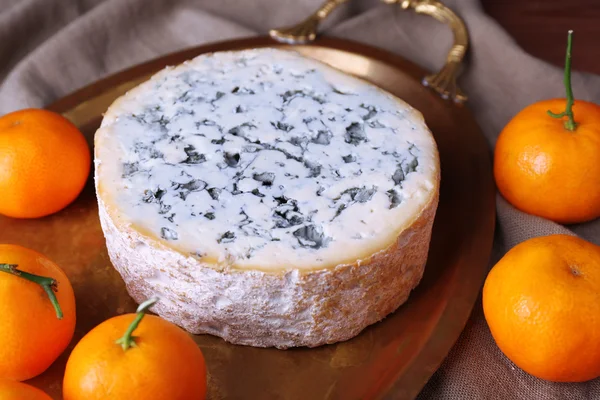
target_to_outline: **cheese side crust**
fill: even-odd
[[[439,193],[439,163],[436,145],[419,112],[376,87],[292,52],[270,49],[205,54],[175,68],[167,68],[116,101],[107,112],[95,139],[95,173],[100,219],[112,263],[121,274],[132,297],[139,302],[156,295],[162,300],[153,308],[158,314],[195,334],[210,333],[233,343],[265,347],[317,346],[351,338],[367,326],[384,318],[406,300],[423,275]]]
[[[212,334],[231,343],[259,347],[276,347],[281,349],[304,346],[315,347],[351,339],[368,326],[383,319],[403,304],[420,281],[424,271],[434,217],[438,200],[437,195],[408,228],[401,233],[392,246],[375,254],[368,259],[330,269],[303,273],[295,269],[274,274],[261,271],[217,270],[211,265],[183,255],[141,234],[135,229],[119,229],[107,213],[103,203],[99,201],[100,219],[106,238],[110,259],[125,281],[129,293],[138,304],[156,295],[161,299],[153,308],[154,312],[194,334]]]

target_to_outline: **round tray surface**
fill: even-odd
[[[216,337],[202,335],[193,337],[204,352],[209,373],[209,399],[335,399],[414,398],[439,366],[464,328],[485,277],[492,244],[495,218],[494,192],[489,151],[477,125],[467,108],[442,99],[420,83],[426,71],[395,55],[359,43],[324,37],[309,45],[292,46],[276,43],[265,36],[210,44],[163,57],[129,69],[90,85],[52,104],[47,108],[64,114],[79,126],[91,143],[103,113],[113,100],[166,65],[177,64],[202,53],[267,46],[292,49],[371,82],[406,101],[422,112],[437,141],[441,158],[442,178],[440,203],[434,226],[429,258],[423,279],[405,304],[383,321],[368,328],[355,338],[346,342],[313,349],[300,348],[287,350],[265,349],[231,345]],[[85,333],[104,320],[116,315],[134,311],[136,306],[127,293],[120,277],[110,264],[98,218],[92,176],[86,188],[73,205],[54,215],[36,220],[19,220],[0,217],[0,243],[15,243],[38,250],[57,262],[66,272],[73,284],[77,300],[77,329],[71,346],[47,372],[28,382],[45,390],[56,399],[61,399],[62,376],[69,351]]]

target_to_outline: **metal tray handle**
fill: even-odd
[[[431,88],[444,98],[449,98],[456,102],[461,103],[467,100],[467,96],[461,91],[457,84],[457,79],[463,59],[468,48],[469,37],[466,27],[462,19],[450,9],[440,2],[435,0],[381,0],[386,4],[399,4],[402,9],[406,10],[411,9],[417,13],[431,16],[450,27],[454,36],[454,43],[447,56],[445,64],[439,72],[424,77],[423,84]],[[310,42],[316,39],[319,24],[336,8],[348,0],[326,0],[320,8],[305,20],[293,26],[270,30],[269,34],[274,39],[281,42],[292,44],[301,44]]]

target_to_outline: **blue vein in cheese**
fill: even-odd
[[[166,70],[128,94],[103,122],[103,128],[110,130],[106,152],[99,162],[112,165],[113,198],[117,207],[135,223],[166,242],[176,243],[192,254],[210,254],[239,263],[275,263],[330,262],[340,253],[352,253],[351,247],[371,242],[375,245],[396,232],[423,203],[437,173],[437,153],[430,132],[409,106],[375,87],[292,52],[264,49],[201,56],[177,68]]]

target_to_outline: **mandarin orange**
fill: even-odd
[[[571,36],[570,32],[565,73],[565,84],[567,91],[567,99],[554,99],[537,102],[520,111],[505,127],[500,134],[495,147],[494,174],[497,186],[501,194],[517,208],[527,213],[539,216],[561,223],[575,223],[587,221],[600,217],[600,106],[589,102],[574,100],[570,80]],[[551,111],[566,110],[558,115]]]
[[[3,115],[0,119],[0,194],[0,214],[17,218],[36,218],[54,213],[66,207],[80,194],[87,180],[91,166],[91,157],[88,145],[84,137],[77,127],[61,115],[41,109],[26,109]]]
[[[0,400],[52,400],[51,397],[39,389],[29,385],[16,381],[0,378]]]
[[[115,317],[103,322],[87,334],[76,346],[72,352],[67,363],[63,384],[63,392],[64,400],[99,400],[103,399],[122,400],[140,399],[149,400],[203,400],[206,394],[206,367],[202,352],[190,336],[179,327],[156,316],[150,315],[144,317],[144,312],[154,301],[152,300],[141,304],[137,314],[128,314]]]
[[[570,382],[586,381],[600,376],[600,247],[577,237],[565,235],[551,235],[527,240],[512,248],[492,269],[486,279],[483,291],[483,311],[493,337],[504,354],[523,370],[536,377],[551,381]]]
[[[57,265],[38,252],[16,245],[0,244],[0,335],[4,344],[0,349],[0,377],[15,380],[27,380],[44,372],[66,348],[73,337],[76,322],[74,292],[66,275]]]

